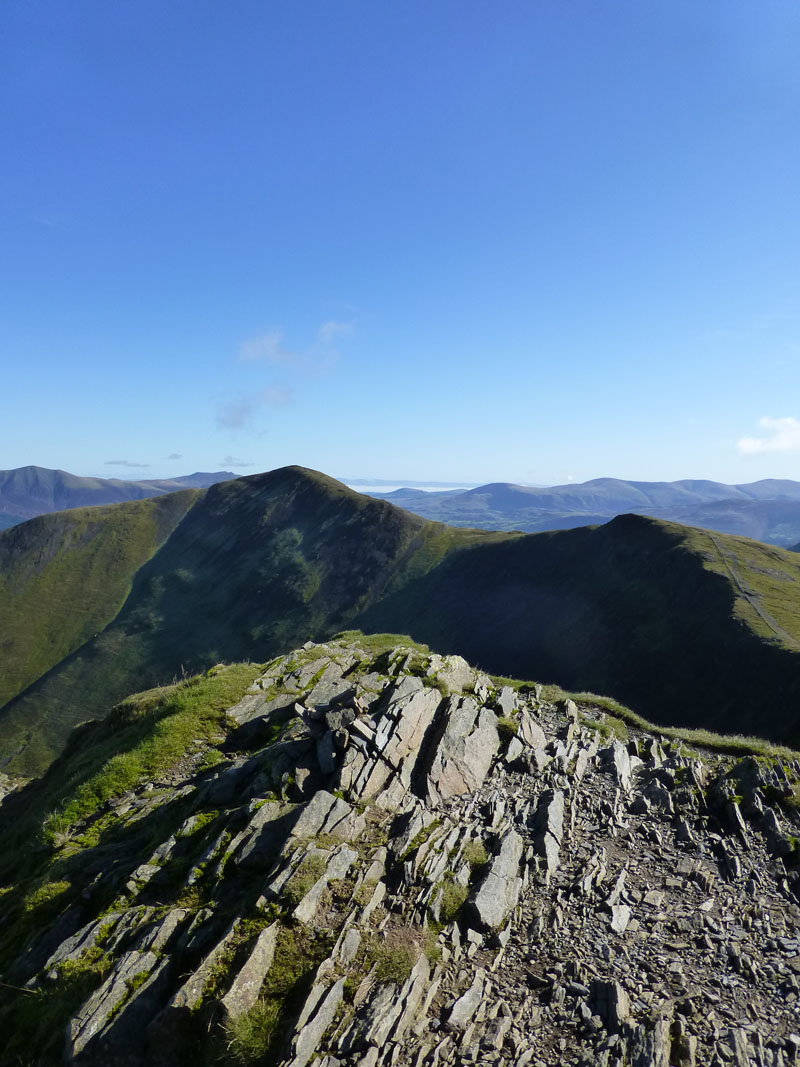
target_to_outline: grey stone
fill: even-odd
[[[385,716],[379,721],[375,739],[375,744],[383,759],[396,769],[400,769],[408,756],[417,753],[441,700],[440,694],[436,690],[420,688],[405,692],[402,684],[391,698]]]
[[[352,865],[358,858],[358,853],[344,844],[335,849],[331,854],[326,870],[308,891],[293,911],[294,919],[304,923],[310,923],[314,919],[321,895],[331,880],[344,878]]]
[[[523,850],[523,840],[515,830],[511,829],[503,836],[499,851],[491,860],[486,874],[477,889],[473,891],[469,898],[470,905],[478,921],[482,926],[498,929],[502,926],[517,902],[521,886],[521,880],[518,876],[519,866]]]
[[[614,775],[624,790],[628,791],[631,786],[634,761],[642,762],[635,757],[631,757],[626,748],[620,741],[615,739],[607,748],[600,750],[599,755],[602,765]]]
[[[312,1007],[306,1015],[306,1008],[297,1024],[297,1033],[292,1043],[292,1057],[289,1067],[305,1067],[317,1052],[323,1036],[334,1020],[343,998],[345,979],[341,978],[329,988],[315,986],[309,995],[306,1004],[312,1003]]]
[[[545,749],[547,740],[543,730],[528,708],[522,707],[517,718],[518,730],[517,736],[526,744],[535,749]]]
[[[462,693],[465,689],[473,687],[476,676],[474,671],[462,657],[455,655],[441,657],[434,653],[430,658],[428,677],[434,679],[437,684],[443,686],[449,693]]]
[[[414,1021],[429,978],[430,968],[426,955],[420,954],[408,978],[399,986],[394,982],[383,983],[373,987],[368,1001],[361,1010],[353,1026],[339,1044],[343,1052],[351,1052],[371,1046],[382,1049],[389,1040],[396,1041],[404,1036]]]
[[[330,775],[335,771],[337,764],[337,748],[334,742],[334,733],[329,729],[317,740],[317,758],[320,770],[323,775]]]
[[[190,974],[174,994],[164,1009],[153,1021],[148,1029],[152,1036],[156,1038],[168,1031],[175,1025],[176,1016],[192,1014],[200,1006],[207,983],[215,967],[224,955],[240,923],[240,919],[237,915],[222,937],[205,957],[195,971]]]
[[[279,924],[274,922],[259,933],[247,959],[235,977],[228,991],[222,999],[223,1010],[228,1018],[235,1019],[252,1008],[256,1003],[265,978],[273,962],[279,930]]]
[[[355,711],[351,708],[338,708],[338,709],[327,711],[324,715],[325,723],[329,730],[333,732],[343,729],[352,724],[356,717]]]
[[[512,717],[517,708],[517,699],[516,694],[513,688],[509,686],[503,686],[498,693],[496,699],[496,704],[500,714],[506,717]]]
[[[472,984],[455,1002],[450,1010],[445,1026],[450,1030],[464,1031],[472,1021],[484,995],[485,973],[484,968],[477,968]]]
[[[611,927],[613,931],[619,934],[625,933],[631,918],[631,908],[627,905],[613,905],[611,909]]]
[[[304,698],[304,702],[307,706],[319,709],[328,709],[335,705],[350,702],[354,699],[356,694],[351,682],[342,678],[338,680],[325,681],[321,679]]]
[[[510,765],[515,765],[519,759],[524,754],[525,749],[518,737],[515,736],[510,739],[506,748],[505,757],[505,761]]]
[[[670,1067],[672,1042],[670,1032],[670,1019],[664,1015],[636,1026],[628,1042],[628,1056],[632,1067]]]
[[[63,962],[76,959],[94,945],[101,932],[106,931],[111,931],[121,917],[122,912],[113,912],[87,924],[63,942],[49,958],[45,964],[43,969],[48,972],[52,972],[51,977],[57,977],[55,971],[58,965]]]
[[[618,1033],[628,1021],[630,1017],[630,1000],[624,989],[617,981],[598,980],[592,981],[591,990],[592,1000],[598,1013],[611,1033]]]
[[[111,1017],[130,996],[130,983],[141,976],[149,974],[159,961],[153,952],[139,952],[134,950],[126,953],[119,960],[111,973],[101,985],[88,999],[71,1020],[67,1028],[65,1056],[69,1061],[78,1057],[101,1032]]]
[[[444,799],[472,791],[483,783],[499,747],[499,739],[495,715],[486,708],[480,708],[473,698],[450,697],[446,705],[444,713],[445,727],[434,756],[429,775],[429,786],[433,797]]]
[[[549,833],[560,843],[563,837],[564,805],[564,793],[560,790],[548,790],[542,795],[537,809],[535,825],[535,831],[539,834]]]
[[[564,793],[559,790],[548,790],[541,796],[537,809],[534,826],[536,836],[534,841],[537,853],[545,858],[548,872],[552,872],[558,867],[560,848],[563,837],[564,803]]]
[[[267,802],[256,814],[263,812],[262,818],[253,824],[256,828],[254,832],[247,833],[238,848],[233,854],[233,863],[244,870],[259,869],[269,869],[274,863],[283,845],[294,830],[297,806]]]
[[[342,806],[348,811],[352,810],[345,801],[320,788],[303,807],[300,814],[291,831],[291,836],[299,838],[313,838],[324,832],[323,828],[327,825],[331,814],[336,812],[338,804]]]

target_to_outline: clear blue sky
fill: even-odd
[[[295,462],[344,477],[553,483],[602,476],[646,479],[800,477],[800,4],[795,0],[500,0],[386,0],[236,0],[136,0],[4,0],[0,12],[0,347],[2,358],[1,469],[32,463],[102,476],[149,477],[225,468],[247,473]]]

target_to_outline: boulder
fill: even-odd
[[[279,928],[278,923],[274,922],[260,932],[245,962],[236,975],[228,991],[222,999],[223,1011],[228,1018],[235,1019],[251,1009],[256,1003],[265,978],[273,962]]]
[[[473,698],[449,697],[445,707],[444,716],[445,727],[436,749],[429,773],[429,788],[433,798],[443,799],[473,791],[482,784],[499,749],[499,738],[495,716],[489,709],[481,708]]]
[[[447,1030],[465,1031],[473,1019],[483,999],[485,983],[485,971],[482,967],[475,970],[475,975],[471,986],[454,1003],[451,1008],[446,1023]]]
[[[597,979],[591,983],[591,997],[596,1011],[611,1033],[619,1033],[630,1018],[630,1001],[628,995],[622,986],[618,982]]]
[[[498,929],[503,926],[508,916],[516,905],[521,887],[521,880],[518,872],[523,850],[523,842],[521,837],[514,829],[509,829],[502,838],[499,850],[490,862],[486,873],[480,884],[469,897],[469,905],[480,926]]]

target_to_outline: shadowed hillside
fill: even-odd
[[[441,650],[456,651],[492,672],[551,680],[570,688],[610,694],[660,722],[673,725],[701,725],[725,732],[748,731],[783,740],[800,738],[800,641],[800,564],[790,553],[751,541],[711,534],[637,516],[623,516],[601,527],[533,535],[449,557],[436,570],[369,610],[359,623],[364,630],[391,630],[405,624],[415,638]]]

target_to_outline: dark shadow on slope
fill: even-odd
[[[700,557],[684,548],[679,533],[645,518],[624,516],[603,527],[527,537],[502,545],[489,545],[453,554],[431,572],[363,614],[357,624],[366,631],[402,631],[440,651],[455,652],[491,673],[558,683],[567,688],[610,694],[655,721],[673,725],[705,726],[724,732],[753,732],[784,741],[797,735],[797,702],[800,695],[800,661],[795,653],[762,641],[733,615],[734,593],[728,581],[704,569]]]

